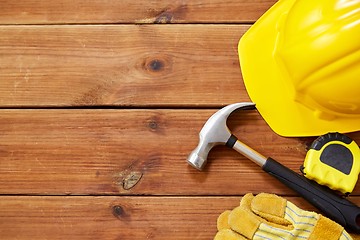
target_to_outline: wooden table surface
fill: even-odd
[[[199,131],[210,116],[222,107],[233,103],[251,101],[244,86],[239,64],[237,46],[239,39],[260,16],[274,4],[276,0],[201,0],[197,1],[177,0],[122,0],[72,0],[16,1],[2,0],[0,4],[0,196],[0,239],[175,239],[212,239],[216,233],[216,219],[222,211],[236,207],[244,194],[266,192],[281,195],[307,210],[316,210],[294,193],[265,173],[255,164],[227,147],[217,147],[209,153],[209,162],[202,173],[186,164],[186,157],[197,145]],[[230,116],[229,127],[239,139],[266,156],[270,156],[297,172],[314,138],[284,138],[274,133],[256,111],[246,111]],[[360,205],[360,186],[356,186],[350,199]],[[360,143],[360,133],[351,133],[347,135]]]

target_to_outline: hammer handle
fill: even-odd
[[[338,195],[333,192],[328,188],[318,184],[293,171],[271,158],[267,158],[266,162],[262,167],[263,170],[284,184],[306,200],[318,209],[328,217],[345,227],[357,233],[360,233],[360,227],[357,222],[360,220],[360,209],[357,205]]]

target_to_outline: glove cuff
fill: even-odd
[[[344,228],[340,225],[333,221],[321,215],[319,215],[319,219],[316,224],[314,229],[311,234],[309,238],[309,240],[320,240],[324,239],[331,240],[338,240],[342,234]]]

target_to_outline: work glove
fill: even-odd
[[[300,209],[292,203],[283,198],[273,194],[262,193],[255,196],[251,194],[246,194],[242,199],[239,207],[232,210],[223,212],[218,218],[217,224],[218,230],[214,240],[244,240],[248,239],[277,240],[289,240],[293,239],[300,240],[306,239],[313,240],[351,240],[360,239],[355,235],[351,236],[346,232],[342,226],[331,220],[321,215],[314,212],[305,211]]]

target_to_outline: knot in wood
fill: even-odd
[[[132,172],[126,176],[123,180],[123,189],[125,190],[129,190],[131,189],[139,182],[143,175],[143,173],[135,171],[136,172]]]
[[[157,123],[154,121],[153,121],[149,123],[149,127],[154,130],[157,128]]]
[[[115,217],[117,217],[123,215],[125,211],[124,210],[120,205],[115,205],[112,209],[112,211]]]
[[[146,69],[149,71],[154,72],[158,72],[164,69],[165,67],[165,62],[163,60],[155,59],[150,61],[149,61],[146,66]]]
[[[161,15],[155,20],[155,22],[153,23],[158,24],[163,23],[168,24],[166,23],[171,23],[171,22],[173,18],[173,13],[165,13]]]

